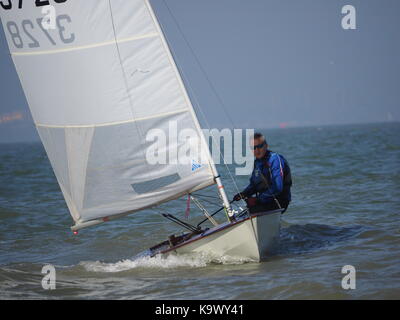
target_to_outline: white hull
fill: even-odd
[[[281,210],[259,213],[250,217],[246,217],[234,222],[222,224],[214,228],[210,229],[199,235],[194,236],[183,242],[167,249],[162,250],[161,253],[169,253],[173,252],[178,254],[195,253],[204,253],[219,256],[228,256],[259,261],[269,253],[277,242],[279,238]]]

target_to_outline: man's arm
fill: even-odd
[[[238,201],[243,198],[252,196],[256,191],[256,190],[252,181],[253,173],[250,178],[250,182],[248,186],[241,192],[235,195],[233,199],[234,201]]]
[[[242,193],[245,197],[249,197],[253,195],[256,191],[254,186],[250,178],[250,183],[242,192]]]

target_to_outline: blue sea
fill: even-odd
[[[175,233],[183,230],[162,217],[159,213],[168,212],[184,219],[187,199],[179,200],[114,221],[80,231],[78,235],[73,235],[70,229],[72,220],[41,142],[0,144],[0,299],[279,299],[400,299],[400,123],[372,124],[276,129],[264,130],[271,149],[285,156],[291,166],[294,184],[292,188],[292,203],[282,218],[280,241],[276,251],[259,264],[229,257],[209,257],[202,255],[170,256],[149,258],[137,254]],[[56,287],[53,291],[42,288],[42,267],[48,264],[54,265],[56,273]],[[342,288],[342,267],[352,265],[355,271],[355,289]],[[218,166],[230,198],[235,194],[234,185],[225,165]],[[234,176],[235,182],[241,189],[247,185],[248,176]],[[190,221],[199,221],[203,216],[192,206]],[[219,206],[212,198],[204,198],[213,200],[205,203],[210,212]],[[216,194],[213,186],[198,193],[203,195]],[[229,165],[229,171],[234,172],[235,166]],[[223,214],[217,219],[224,220]]]

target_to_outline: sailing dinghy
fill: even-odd
[[[10,52],[37,129],[74,222],[73,232],[134,213],[145,212],[161,204],[216,184],[218,193],[228,217],[226,222],[207,229],[191,226],[171,216],[167,217],[188,228],[190,232],[174,236],[150,249],[151,255],[160,254],[201,252],[260,260],[270,249],[279,235],[280,211],[265,212],[252,215],[245,210],[235,213],[230,204],[180,73],[160,25],[148,0],[39,0],[33,1],[1,1],[0,15]],[[148,163],[148,151],[158,147],[157,141],[148,138],[148,133],[155,128],[167,133],[168,138],[159,152],[177,158],[187,146],[189,139],[172,138],[173,133],[190,129],[197,134],[189,142],[200,150],[188,161],[168,161],[164,163]]]
[[[245,261],[260,261],[273,251],[278,243],[281,209],[272,211],[250,214],[245,210],[233,221],[228,221],[212,228],[203,230],[199,229],[178,236],[172,235],[169,239],[158,244],[150,249],[150,255],[154,256],[158,254],[168,254],[172,253],[181,254],[199,253],[208,255],[211,257],[222,257],[227,256],[244,260]]]

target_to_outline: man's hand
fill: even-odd
[[[244,194],[243,193],[239,193],[237,194],[233,197],[233,201],[238,201],[245,198]]]

